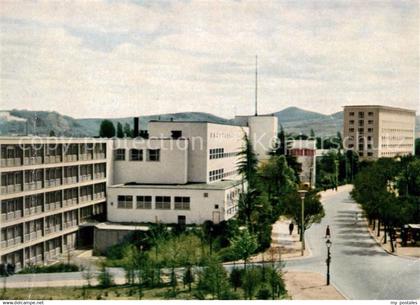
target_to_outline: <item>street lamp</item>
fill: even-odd
[[[305,248],[304,227],[304,201],[307,190],[303,190],[303,189],[298,191],[299,194],[301,199],[301,231],[300,229],[302,245],[301,248],[301,254],[303,257]]]
[[[332,243],[329,238],[326,242],[327,250],[327,258],[326,262],[327,266],[327,285],[330,285],[330,270],[331,256],[330,249],[332,245]]]

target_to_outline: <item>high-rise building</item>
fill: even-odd
[[[77,242],[83,240],[76,237],[84,233],[79,229],[81,225],[93,219],[104,220],[106,205],[107,165],[107,140],[93,139],[76,139],[28,137],[0,137],[1,153],[1,191],[0,195],[1,211],[0,227],[1,231],[0,248],[1,263],[7,263],[15,265],[17,269],[30,264],[47,263],[54,261],[59,255],[74,248]]]
[[[415,130],[415,111],[401,108],[373,105],[364,105],[360,106],[344,106],[343,139],[344,148],[348,150],[353,150],[358,153],[360,159],[365,160],[372,160],[383,157],[393,157],[414,154]]]

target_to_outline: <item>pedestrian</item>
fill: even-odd
[[[330,238],[331,236],[331,232],[329,226],[330,225],[327,225],[325,238]]]
[[[290,221],[289,228],[289,235],[292,235],[294,227],[293,220],[291,223]]]

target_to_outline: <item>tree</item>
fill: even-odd
[[[119,121],[117,124],[117,137],[120,138],[124,138],[124,134],[122,125]]]
[[[415,154],[416,156],[420,156],[420,138],[417,138],[415,141]]]
[[[55,137],[56,135],[54,130],[50,130],[49,135],[51,137]]]
[[[124,125],[123,132],[125,137],[133,137],[133,131],[128,123],[125,123]]]
[[[110,120],[103,120],[101,123],[100,127],[99,136],[103,138],[111,138],[115,136],[115,128],[113,124]]]
[[[188,285],[188,289],[191,294],[192,287],[192,283],[194,282],[194,276],[192,270],[191,265],[189,265],[185,268],[184,277],[183,275],[183,280],[184,286]]]
[[[222,264],[214,256],[210,256],[207,261],[205,267],[204,265],[203,270],[200,274],[197,289],[205,294],[211,294],[213,299],[223,299],[223,295],[230,289],[230,287],[226,271]]]
[[[304,224],[305,230],[309,228],[313,223],[319,223],[325,214],[322,204],[320,201],[320,197],[315,190],[310,190],[306,195],[304,201]],[[285,210],[285,214],[293,219],[296,223],[301,224],[301,199],[297,191],[288,194],[284,196]]]
[[[103,264],[101,267],[101,268],[100,272],[98,276],[98,280],[99,286],[103,288],[107,288],[113,285],[114,284],[112,275],[111,274]]]
[[[242,283],[242,276],[244,272],[240,269],[235,267],[235,268],[232,269],[229,278],[229,280],[235,291],[237,290],[237,288],[241,287]]]
[[[241,150],[238,154],[239,158],[238,166],[238,170],[239,174],[243,175],[248,184],[248,188],[252,189],[255,188],[256,181],[257,177],[257,169],[258,161],[253,149],[252,144],[246,133],[243,137],[244,145]]]
[[[258,269],[254,268],[250,268],[246,270],[245,271],[242,281],[242,289],[243,287],[245,299],[247,299],[251,300],[254,296],[261,282],[261,274]]]
[[[244,269],[246,269],[246,266],[250,256],[255,252],[258,246],[256,236],[251,234],[246,227],[240,233],[240,234],[234,237],[231,241],[231,246],[233,250],[239,258],[244,260]]]

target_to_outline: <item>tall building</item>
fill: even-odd
[[[93,139],[68,139],[20,137],[0,137],[1,153],[1,191],[0,195],[1,211],[0,227],[1,231],[0,248],[1,263],[14,264],[18,270],[26,265],[52,262],[61,254],[75,248],[79,235],[84,233],[79,230],[81,225],[93,219],[103,220],[105,216],[105,198],[107,179],[107,144],[105,140]]]
[[[343,140],[344,148],[349,150],[354,150],[362,160],[372,160],[383,157],[393,157],[414,154],[415,130],[415,111],[401,108],[373,105],[365,105],[361,106],[345,106],[344,109]]]
[[[301,164],[301,172],[299,176],[301,183],[307,185],[311,187],[315,187],[316,177],[316,140],[292,140],[287,143],[288,144],[287,153],[292,156],[296,157],[296,161]]]

